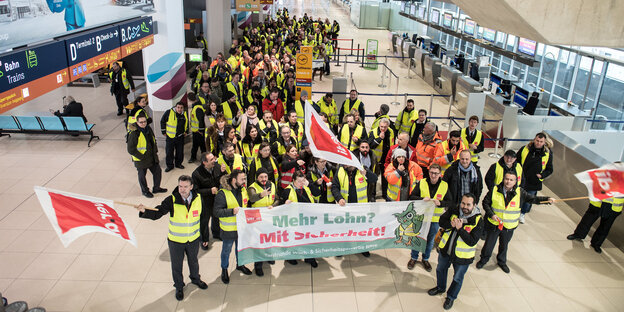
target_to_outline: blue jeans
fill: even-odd
[[[531,209],[532,205],[533,204],[529,203],[525,202],[521,208],[521,212],[522,214],[529,213]],[[528,195],[529,194],[535,196],[537,193],[537,191],[526,191]]]
[[[229,265],[229,258],[232,248],[233,245],[235,245],[235,253],[237,262],[238,264],[237,240],[226,240],[224,239],[223,241],[221,255],[221,265],[222,269],[227,269]]]
[[[469,264],[453,264],[454,271],[453,280],[451,285],[448,289],[447,294],[447,298],[454,300],[456,299],[458,295],[462,285],[465,274],[468,270]],[[451,264],[450,260],[450,256],[443,253],[439,253],[438,264],[436,269],[437,283],[437,287],[440,289],[446,290],[446,286],[447,280],[448,270]]]
[[[423,255],[423,259],[424,261],[428,261],[430,256],[431,251],[433,247],[434,241],[435,236],[439,229],[439,223],[437,222],[432,222],[430,225],[429,231],[427,235],[427,243],[425,251]],[[419,251],[415,250],[411,250],[411,259],[416,260],[418,259]]]

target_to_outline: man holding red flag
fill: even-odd
[[[201,230],[209,228],[204,224],[199,223],[207,223],[207,218],[202,218],[200,214],[209,212],[208,207],[204,207],[201,195],[196,192],[192,191],[193,187],[192,178],[187,175],[183,175],[178,178],[178,187],[173,191],[171,195],[164,199],[161,204],[156,207],[156,211],[150,210],[146,210],[144,205],[140,205],[136,208],[140,210],[139,217],[149,219],[156,220],[167,214],[169,215],[169,223],[168,246],[171,260],[172,274],[176,290],[175,297],[180,302],[184,297],[183,289],[184,285],[184,279],[182,274],[183,268],[183,261],[186,254],[192,283],[196,285],[201,289],[207,289],[207,284],[200,279],[198,257],[197,258],[200,242],[200,234],[203,236],[208,233],[200,233]]]

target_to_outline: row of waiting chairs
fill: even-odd
[[[88,143],[88,147],[94,138],[100,139],[93,132],[93,128],[96,124],[87,124],[82,117],[34,116],[10,116],[2,115],[0,118],[0,136],[7,135],[10,137],[10,133],[50,134],[68,134],[72,135],[89,134],[90,138]]]

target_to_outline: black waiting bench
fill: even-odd
[[[88,147],[94,138],[101,139],[93,134],[93,130],[94,124],[86,124],[82,117],[69,117],[47,116],[12,116],[0,115],[0,136],[7,135],[10,137],[10,133],[43,134],[64,134],[75,135],[86,134],[90,135]]]

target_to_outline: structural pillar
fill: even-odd
[[[154,122],[153,127],[159,139],[163,138],[160,134],[160,119],[164,111],[170,109],[185,96],[187,90],[185,56],[183,4],[183,0],[154,0],[156,11],[152,16],[156,24],[156,33],[154,39],[154,44],[143,50],[143,61],[149,105],[153,113]]]
[[[214,59],[219,52],[222,52],[227,57],[232,41],[231,18],[231,0],[206,0],[207,15],[209,14],[205,20],[206,29],[204,31],[208,45],[208,54]]]

